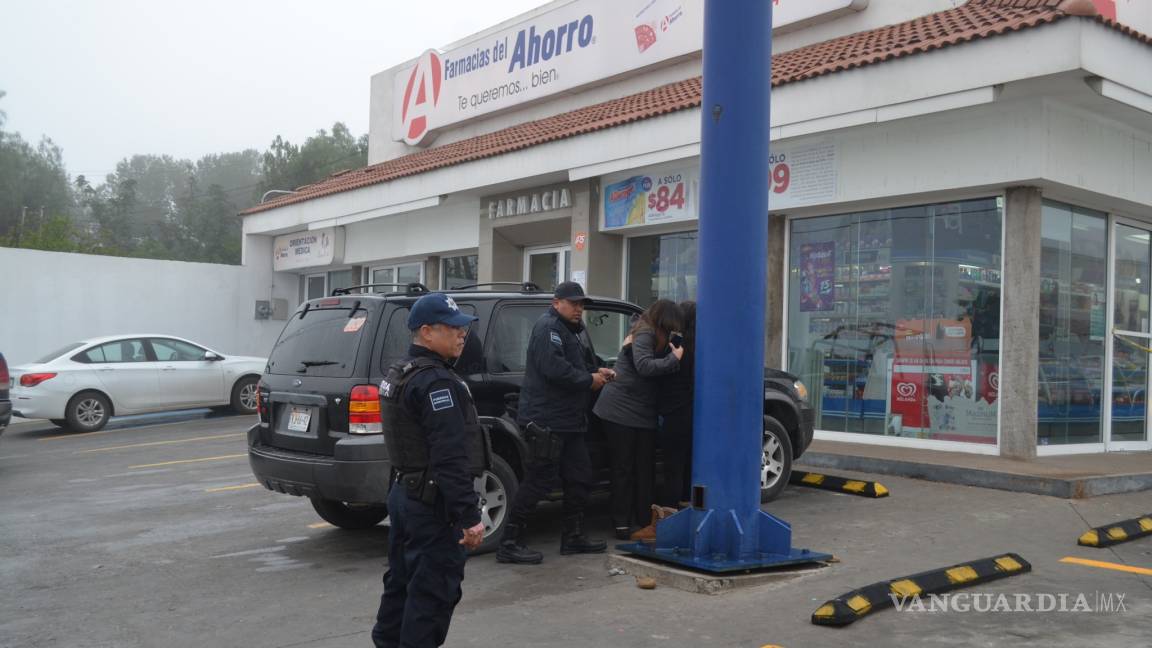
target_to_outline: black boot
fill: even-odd
[[[501,543],[497,553],[497,561],[501,563],[524,564],[540,564],[543,559],[543,554],[528,548],[524,545],[522,540],[525,528],[522,523],[508,522],[502,537]]]
[[[607,543],[602,540],[595,540],[585,536],[582,529],[583,515],[577,514],[565,517],[561,543],[561,554],[566,555],[584,553],[600,553],[606,551]]]

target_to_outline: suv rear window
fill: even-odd
[[[371,328],[369,320],[373,318],[373,311],[360,309],[354,314],[345,308],[315,308],[308,310],[302,319],[298,314],[291,318],[272,351],[268,362],[268,372],[272,374],[327,377],[351,377],[354,371],[357,353],[363,333]]]

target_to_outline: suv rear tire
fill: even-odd
[[[109,400],[99,392],[89,391],[79,393],[70,399],[65,410],[65,421],[67,429],[76,432],[92,432],[102,429],[107,423],[111,415],[111,406]]]
[[[499,547],[502,535],[511,513],[511,508],[518,486],[518,479],[514,471],[504,459],[494,454],[492,454],[492,468],[475,481],[475,488],[480,497],[482,521],[485,525],[484,536],[481,545],[471,552],[473,556],[494,551]]]
[[[331,500],[316,498],[311,498],[311,502],[316,512],[327,522],[339,528],[350,530],[363,530],[372,528],[379,524],[387,515],[387,509],[385,505],[352,504],[336,500]]]
[[[787,429],[775,418],[771,416],[764,416],[764,432],[762,450],[761,485],[761,503],[769,502],[777,498],[788,484],[792,468],[793,448]]]

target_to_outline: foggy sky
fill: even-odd
[[[278,133],[297,145],[316,130],[343,120],[356,135],[367,133],[370,76],[432,48],[443,46],[540,5],[547,0],[327,0],[199,0],[195,2],[164,0],[0,0],[0,89],[7,92],[0,105],[7,115],[4,131],[17,131],[34,145],[45,134],[62,147],[69,174],[101,182],[122,158],[138,153],[165,154],[194,160],[205,154],[254,148],[262,152]]]

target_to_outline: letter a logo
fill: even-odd
[[[402,100],[401,113],[404,141],[410,145],[418,145],[427,135],[429,128],[429,117],[433,112],[438,103],[442,82],[441,78],[442,68],[440,59],[435,51],[429,50],[419,58],[408,79]]]

